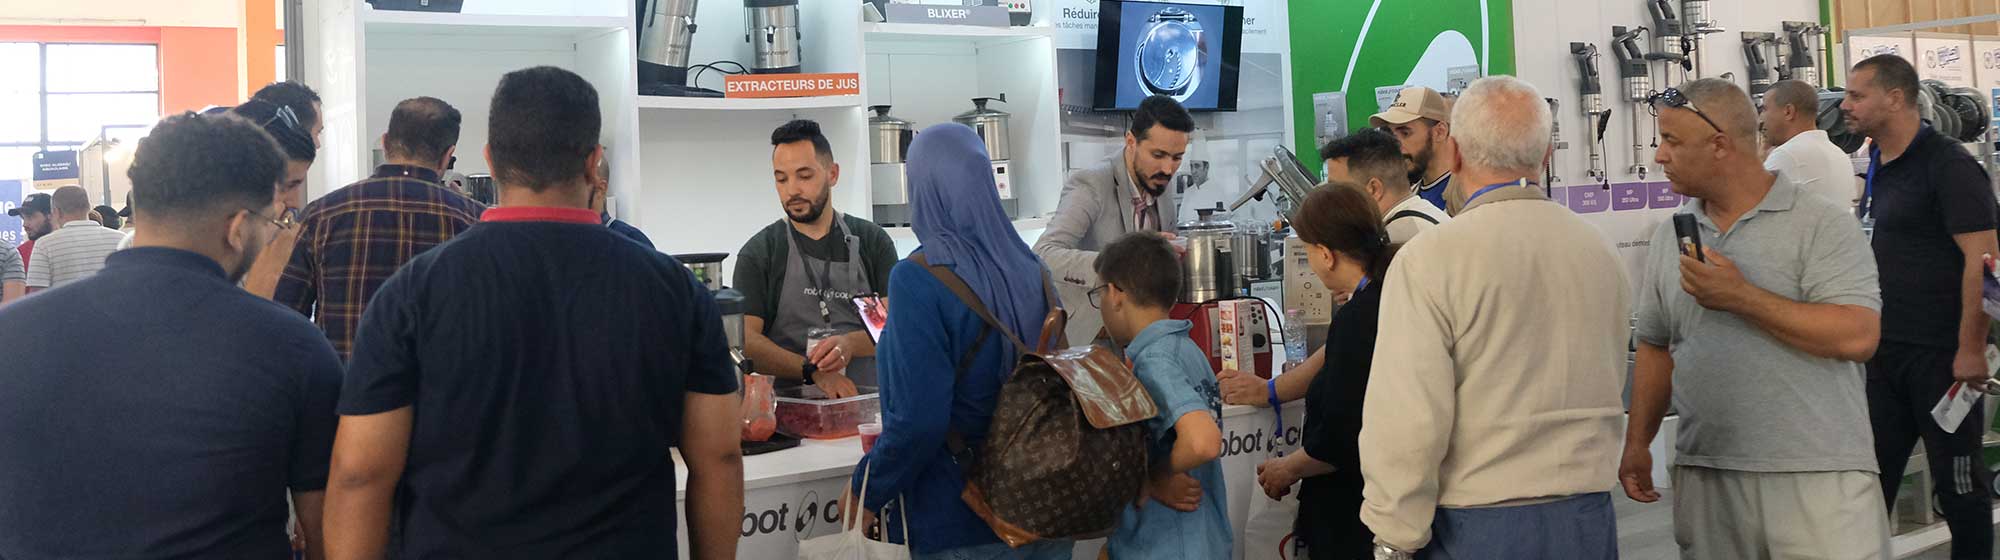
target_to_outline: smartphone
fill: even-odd
[[[886,299],[877,294],[867,294],[851,298],[872,340],[879,344],[883,331],[886,327],[887,317]]]
[[[1700,235],[1700,229],[1695,216],[1688,214],[1676,214],[1672,217],[1681,254],[1691,256],[1702,262],[1706,262]]]

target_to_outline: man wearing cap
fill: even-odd
[[[27,240],[17,247],[23,269],[30,263],[36,241],[54,231],[51,198],[50,194],[36,193],[26,197],[18,207],[8,210],[8,216],[21,218]]]
[[[1409,178],[1416,194],[1439,208],[1455,213],[1459,208],[1448,204],[1446,195],[1451,184],[1451,170],[1457,157],[1449,143],[1451,109],[1441,94],[1427,87],[1413,86],[1402,90],[1388,109],[1370,118],[1371,126],[1383,129],[1394,135],[1400,144],[1402,153],[1409,161]]]
[[[86,191],[79,186],[66,186],[56,190],[52,198],[56,219],[62,222],[62,227],[44,238],[40,243],[39,258],[35,258],[28,266],[26,285],[30,293],[45,289],[58,287],[91,276],[104,267],[106,259],[126,236],[88,218],[91,208]]]

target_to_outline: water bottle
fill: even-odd
[[[1306,329],[1303,309],[1295,308],[1286,308],[1282,331],[1285,346],[1286,362],[1281,371],[1288,371],[1302,364],[1308,357],[1306,347]]]

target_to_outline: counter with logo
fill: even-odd
[[[744,458],[745,508],[739,526],[738,558],[773,559],[797,558],[797,542],[840,531],[840,509],[837,505],[846,482],[862,455],[858,437],[831,440],[807,440],[798,447]],[[1297,447],[1302,437],[1304,401],[1286,405],[1282,432],[1277,431],[1276,415],[1270,410],[1237,405],[1223,408],[1222,429],[1224,440],[1223,462],[1231,524],[1241,536],[1253,499],[1263,499],[1256,482],[1256,467],[1272,447]],[[681,558],[687,558],[686,518],[704,516],[703,512],[685,510],[687,471],[677,463],[678,507],[682,512],[678,529]],[[1082,560],[1096,559],[1103,540],[1078,542],[1075,558]],[[1243,543],[1238,542],[1236,557],[1242,558]]]

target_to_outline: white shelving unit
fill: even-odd
[[[991,105],[1010,114],[1013,187],[1023,221],[1052,212],[1060,196],[1062,165],[1053,28],[1003,28],[862,22],[859,2],[801,2],[803,72],[860,74],[861,94],[806,98],[744,99],[637,96],[634,17],[628,0],[468,0],[465,13],[381,12],[358,0],[306,0],[305,77],[322,95],[327,127],[309,190],[314,197],[366,177],[395,102],[422,94],[446,100],[464,113],[457,170],[466,173],[487,172],[483,151],[491,92],[504,73],[541,64],[574,70],[597,86],[604,115],[602,139],[612,164],[613,213],[645,230],[666,253],[736,252],[751,235],[783,215],[770,172],[770,131],[800,117],[820,122],[841,167],[832,202],[842,212],[872,219],[866,107],[892,104],[895,114],[926,128],[971,109],[973,97],[1007,95],[1009,102]],[[697,17],[690,64],[751,61],[743,8],[725,3],[704,3]],[[721,90],[723,73],[708,71],[697,85]]]

